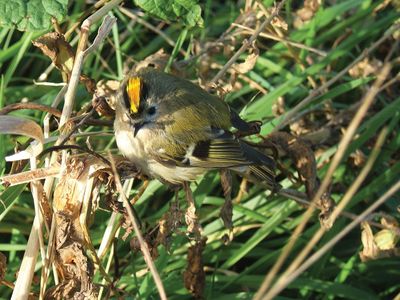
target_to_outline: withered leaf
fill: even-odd
[[[183,213],[180,209],[177,201],[173,201],[170,206],[169,210],[163,215],[159,222],[159,229],[157,234],[156,241],[158,244],[162,244],[168,250],[170,245],[171,239],[171,235],[181,226],[183,217]]]
[[[192,192],[189,185],[185,182],[184,187],[186,195],[186,199],[188,203],[188,205],[187,209],[185,213],[185,221],[187,225],[187,231],[190,233],[194,233],[195,235],[195,239],[199,241],[201,234],[201,228],[196,213],[196,209],[194,200]]]
[[[34,46],[38,47],[45,55],[49,57],[57,68],[62,72],[69,76],[72,71],[74,59],[74,52],[70,44],[65,40],[64,35],[56,32],[50,32],[38,38],[32,42]]]
[[[399,227],[395,225],[397,223],[392,223],[389,228],[383,229],[378,232],[374,234],[370,226],[367,222],[362,222],[361,225],[362,231],[361,235],[361,239],[363,246],[363,250],[359,254],[362,261],[374,260],[386,257],[400,256],[400,248],[395,247],[399,239],[398,234]],[[382,218],[381,223],[387,225],[388,218]]]
[[[115,116],[115,100],[116,102],[115,95],[116,92],[119,88],[121,82],[113,80],[104,81],[102,80],[97,83],[95,91],[93,95],[92,101],[92,105],[96,111],[100,116],[111,117]]]
[[[98,287],[93,283],[94,269],[93,263],[87,256],[89,252],[97,265],[100,265],[93,255],[93,247],[90,243],[90,236],[88,236],[87,229],[81,221],[81,217],[85,217],[86,224],[95,210],[93,203],[96,197],[94,192],[102,182],[91,175],[95,174],[99,174],[100,170],[104,169],[109,166],[96,158],[88,157],[77,157],[68,158],[66,170],[55,187],[53,205],[54,204],[56,229],[55,236],[55,251],[54,255],[55,265],[59,275],[60,282],[57,286],[50,288],[46,294],[46,299],[97,299],[98,293]]]
[[[376,75],[379,69],[380,70],[381,68],[383,63],[377,59],[375,58],[371,60],[368,57],[358,63],[349,70],[349,74],[354,78],[366,77],[372,74],[372,75]]]
[[[183,275],[184,277],[184,282],[185,286],[193,295],[197,299],[202,299],[205,285],[205,275],[203,262],[202,257],[202,253],[204,250],[206,243],[207,238],[203,238],[199,241],[196,241],[195,245],[191,246],[188,251],[188,257],[187,261],[188,261],[187,267]]]
[[[233,69],[237,71],[238,73],[243,74],[247,73],[253,69],[255,65],[259,55],[259,51],[257,47],[256,47],[254,43],[249,49],[249,55],[248,55],[243,63],[234,64],[233,67]]]
[[[308,198],[312,200],[319,187],[319,180],[317,176],[316,162],[314,154],[310,146],[306,141],[285,132],[276,132],[269,135],[265,140],[265,144],[268,145],[277,150],[280,155],[286,155],[293,161],[295,168],[300,176],[301,181],[305,185]],[[329,192],[325,192],[318,201],[317,204],[321,210],[320,217],[321,225],[325,227],[329,228],[333,225],[327,221],[334,207],[334,203],[329,194]]]
[[[4,115],[0,115],[0,133],[7,134],[13,134],[26,136],[35,139],[38,143],[31,143],[31,146],[27,149],[23,151],[17,153],[11,156],[6,157],[6,161],[11,161],[28,159],[32,157],[35,157],[41,153],[43,149],[43,142],[44,138],[43,134],[42,129],[39,125],[34,122],[30,120],[20,118],[13,116]]]

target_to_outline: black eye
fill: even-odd
[[[154,115],[156,112],[156,107],[155,106],[151,106],[148,110],[148,115]]]

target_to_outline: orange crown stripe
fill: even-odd
[[[133,77],[128,80],[127,88],[126,88],[129,99],[130,105],[130,109],[131,113],[137,113],[139,108],[140,100],[141,82],[140,78],[136,77]]]

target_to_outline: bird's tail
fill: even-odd
[[[277,191],[282,187],[276,182],[275,178],[275,174],[273,170],[268,166],[264,165],[250,165],[244,175],[247,178],[251,181],[256,183],[265,185],[267,188],[273,192]]]

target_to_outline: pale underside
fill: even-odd
[[[149,129],[143,127],[134,138],[133,131],[127,126],[123,126],[123,128],[119,128],[116,132],[116,142],[123,155],[138,166],[141,170],[143,172],[151,177],[166,181],[173,184],[178,184],[187,181],[192,181],[207,171],[205,168],[193,167],[182,167],[165,165],[149,157],[148,152],[145,148],[144,141],[148,140],[151,133]],[[162,152],[162,149],[158,150]]]

